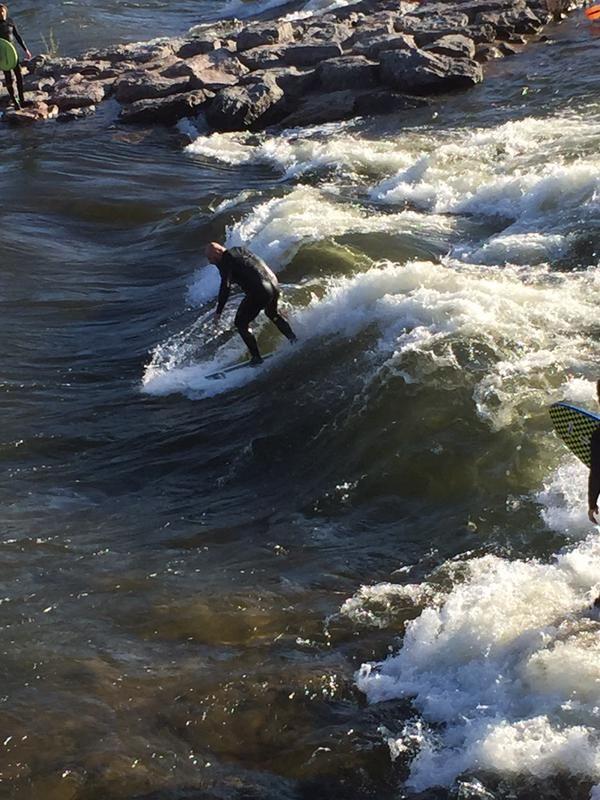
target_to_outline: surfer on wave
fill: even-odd
[[[31,59],[32,55],[18,31],[14,21],[8,15],[8,8],[5,4],[0,4],[0,38],[5,40],[14,45],[15,39],[23,50],[27,59]],[[4,76],[6,88],[15,109],[20,110],[25,103],[22,73],[21,68],[18,62],[13,70],[5,71]],[[13,71],[15,75],[18,94],[18,101],[15,95],[13,79]]]
[[[234,322],[236,328],[250,352],[251,357],[250,365],[259,365],[263,362],[256,339],[249,329],[249,325],[262,310],[288,340],[293,343],[297,338],[289,324],[277,309],[280,295],[278,280],[266,263],[246,248],[238,247],[227,250],[223,245],[212,241],[206,248],[205,253],[209,261],[218,268],[221,278],[221,282],[216,310],[217,323],[229,296],[232,282],[239,285],[245,295],[237,311]]]

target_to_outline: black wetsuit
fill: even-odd
[[[225,251],[218,266],[221,277],[221,282],[217,306],[217,314],[221,313],[229,296],[232,282],[238,284],[245,295],[238,309],[235,319],[235,325],[255,361],[260,360],[260,355],[256,340],[249,329],[249,325],[262,310],[284,336],[293,342],[297,339],[289,324],[278,311],[278,303],[280,294],[277,278],[263,260],[245,248],[239,247]]]
[[[14,91],[12,71],[4,71],[5,84],[12,102],[17,108],[25,103],[23,87],[22,73],[19,63],[14,70],[19,98],[19,102],[17,102]],[[14,22],[10,17],[5,20],[0,20],[0,38],[7,40],[14,45],[15,41],[20,45],[24,52],[27,52],[27,47]]]
[[[600,427],[593,432],[591,439],[591,466],[588,484],[588,508],[591,509],[595,508],[600,494]]]

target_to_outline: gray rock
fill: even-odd
[[[222,43],[220,38],[211,36],[205,37],[195,37],[186,42],[176,51],[176,55],[180,58],[184,59],[191,58],[195,56],[209,53],[220,48]]]
[[[282,124],[288,127],[292,127],[326,123],[351,118],[354,113],[356,98],[356,92],[349,90],[340,91],[309,96],[305,98],[294,112],[284,118]]]
[[[283,43],[293,40],[294,36],[294,29],[289,22],[278,22],[259,24],[255,24],[244,29],[237,35],[236,46],[239,52],[261,46]]]
[[[106,91],[104,86],[100,83],[87,81],[82,79],[78,76],[73,76],[70,78],[61,80],[52,87],[52,92],[49,96],[49,105],[56,105],[60,112],[69,111],[73,109],[96,105],[102,101],[105,97]]]
[[[103,60],[108,61],[112,64],[124,61],[131,61],[137,64],[147,64],[150,62],[159,62],[173,55],[173,47],[169,42],[149,43],[137,43],[124,45],[120,45],[116,47],[99,50],[88,51],[84,56],[85,59],[93,61]]]
[[[233,131],[264,127],[284,116],[287,110],[285,104],[284,93],[274,80],[266,80],[243,86],[228,87],[220,91],[208,107],[206,111],[206,118],[209,125],[217,131]]]
[[[474,41],[466,36],[459,34],[453,34],[441,37],[425,47],[425,51],[439,54],[449,56],[453,58],[463,58],[474,59],[476,51],[476,46]]]
[[[488,43],[484,43],[477,46],[475,60],[482,63],[502,57],[504,55],[498,47]]]
[[[351,39],[353,32],[350,26],[344,23],[332,22],[328,22],[321,18],[317,24],[307,26],[301,41],[308,43],[317,42],[321,44],[328,43],[335,43],[342,44]]]
[[[324,43],[312,41],[286,47],[283,51],[282,57],[284,62],[289,65],[299,67],[312,67],[317,65],[322,61],[343,55],[342,47],[336,42]]]
[[[209,54],[199,55],[189,59],[176,62],[160,73],[166,78],[187,77],[195,83],[196,88],[209,87],[219,88],[237,83],[241,77],[248,73],[248,69],[234,56],[228,50],[220,49]]]
[[[483,78],[481,67],[477,62],[467,59],[457,59],[416,50],[409,51],[392,51],[382,53],[380,60],[382,81],[391,87],[410,94],[425,95],[467,88],[481,82]]]
[[[57,120],[59,122],[66,122],[73,121],[93,116],[96,112],[96,106],[89,106],[84,108],[78,108],[63,112],[58,115]]]
[[[253,84],[270,80],[274,80],[283,91],[286,97],[295,98],[301,96],[312,89],[317,82],[316,71],[311,69],[307,70],[300,70],[294,67],[283,67],[249,73],[240,80],[240,84]]]
[[[469,24],[469,19],[467,15],[463,13],[455,11],[448,11],[441,15],[430,14],[424,17],[408,16],[400,17],[396,23],[396,30],[400,32],[408,33],[415,36],[415,40],[418,46],[428,43],[427,37],[436,34],[439,36],[455,33],[461,33]]]
[[[485,24],[480,25],[474,25],[470,26],[465,30],[465,34],[472,39],[476,44],[487,43],[492,43],[495,39],[495,30],[491,25]]]
[[[413,49],[416,47],[414,39],[411,35],[403,34],[387,34],[378,36],[360,43],[353,47],[353,52],[359,54],[363,54],[372,59],[377,59],[380,53],[389,50],[400,49],[398,50]]]
[[[116,98],[120,103],[131,104],[143,99],[154,99],[182,93],[199,87],[191,86],[189,77],[172,79],[163,77],[155,73],[147,72],[139,72],[127,75],[115,82],[114,89]]]
[[[271,67],[278,67],[283,65],[283,59],[284,47],[279,45],[269,45],[251,49],[238,54],[239,60],[245,67],[251,71],[267,69]]]
[[[59,113],[58,107],[39,101],[19,111],[12,109],[5,112],[3,120],[9,124],[16,126],[26,126],[36,122],[52,119],[57,117]]]
[[[140,100],[122,109],[119,116],[120,121],[128,123],[157,123],[171,125],[184,117],[195,116],[201,108],[213,95],[204,89],[162,98]]]
[[[317,76],[323,89],[327,92],[333,92],[345,89],[351,89],[355,90],[369,88],[376,85],[378,73],[378,65],[359,55],[334,58],[321,62],[317,68]]]

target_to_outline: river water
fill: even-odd
[[[600,107],[597,97],[597,40],[580,15],[549,31],[549,40],[490,67],[485,85],[415,113],[270,135],[200,135],[186,148],[179,133],[115,128],[108,103],[95,119],[3,133],[1,224],[2,458],[0,796],[17,800],[316,798],[588,798],[600,780],[600,623],[586,613],[600,586],[600,538],[586,520],[585,470],[551,435],[547,404],[562,398],[593,407],[600,349],[598,248],[600,240]],[[221,330],[210,322],[216,277],[201,256],[205,241],[215,238],[251,246],[278,271],[299,343],[293,348],[262,324],[258,341],[276,355],[257,372],[242,370],[219,382],[206,381],[205,374],[244,355],[228,328],[237,304],[230,302]],[[66,2],[16,3],[11,11],[36,49],[51,28],[65,54],[87,46],[181,32],[195,22],[246,8],[211,2]]]

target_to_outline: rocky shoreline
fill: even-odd
[[[67,121],[91,115],[110,97],[117,101],[116,119],[121,122],[172,125],[184,118],[201,119],[213,131],[259,130],[275,125],[288,127],[338,121],[362,115],[390,113],[426,104],[429,97],[469,88],[483,81],[485,62],[516,53],[530,41],[539,39],[545,26],[565,14],[569,0],[456,0],[434,3],[399,0],[362,0],[336,11],[299,20],[272,19],[245,23],[233,20],[192,29],[187,36],[89,51],[78,58],[52,58],[41,54],[28,63],[24,81],[29,106],[20,111],[10,110],[7,94],[0,97],[3,122],[16,125],[52,119]]]

